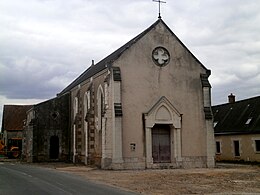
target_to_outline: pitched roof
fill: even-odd
[[[91,66],[85,71],[77,78],[62,91],[61,92],[59,95],[61,95],[69,91],[73,88],[78,85],[85,80],[88,79],[97,73],[103,70],[109,66],[111,66],[112,62],[119,58],[122,53],[130,47],[137,41],[142,37],[156,25],[161,20],[157,20],[156,22],[147,29],[128,42],[112,53],[100,61],[96,64]]]
[[[214,119],[214,130],[215,134],[241,134],[260,133],[260,96],[256,96],[258,97],[255,97],[239,101],[232,103],[228,103],[220,105],[213,106],[212,108]]]
[[[23,130],[24,121],[26,118],[26,112],[33,106],[31,105],[4,105],[3,111],[2,126],[2,132],[5,130]]]
[[[85,80],[89,79],[97,73],[111,66],[113,62],[119,58],[123,52],[129,48],[140,39],[145,35],[159,23],[161,22],[168,30],[179,42],[194,58],[202,67],[208,71],[208,74],[210,74],[210,71],[193,55],[189,50],[179,39],[171,30],[165,23],[162,19],[159,19],[148,28],[138,35],[125,44],[115,51],[94,65],[92,65],[77,78],[63,90],[57,95],[61,95],[68,92],[75,87],[81,83]]]

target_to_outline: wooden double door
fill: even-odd
[[[156,124],[152,129],[152,152],[153,162],[156,163],[166,163],[171,162],[171,157],[170,130],[170,125],[160,125]]]

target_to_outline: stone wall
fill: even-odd
[[[46,101],[36,105],[33,107],[34,117],[26,123],[25,133],[24,137],[26,138],[24,145],[27,145],[27,151],[22,152],[26,160],[35,162],[52,161],[65,161],[69,160],[71,139],[69,124],[69,108],[70,110],[69,101],[69,94],[65,94],[65,95]],[[30,145],[30,140],[33,142]]]

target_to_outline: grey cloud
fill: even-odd
[[[50,85],[49,87],[45,86],[45,83],[57,73],[55,70],[48,67],[44,64],[34,59],[26,57],[27,58],[14,60],[7,59],[7,61],[1,61],[1,67],[3,63],[5,66],[3,73],[1,73],[1,78],[0,83],[1,87],[1,91],[0,95],[4,95],[8,98],[14,99],[35,98],[40,98],[44,99],[54,95],[56,90],[58,89],[56,86],[54,87]]]
[[[107,0],[99,1],[87,1],[77,0],[73,1],[51,0],[30,0],[25,2],[14,0],[13,1],[0,1],[0,23],[1,27],[0,36],[0,66],[1,70],[0,75],[0,94],[8,98],[34,98],[43,99],[51,97],[59,92],[89,66],[93,58],[97,62],[132,38],[150,25],[158,18],[158,6],[154,2],[145,0],[139,1],[111,1]],[[169,1],[162,5],[162,17],[173,31],[206,67],[212,70],[211,81],[213,89],[213,104],[226,101],[226,97],[231,91],[240,97],[246,97],[260,94],[259,84],[260,34],[260,12],[260,4],[255,1],[232,0],[228,1],[221,0],[217,1],[196,1],[185,0],[181,1]]]

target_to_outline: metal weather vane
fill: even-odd
[[[159,15],[158,17],[160,20],[161,16],[161,6],[160,8],[162,2],[163,3],[167,3],[165,1],[157,0],[153,0],[154,2],[158,2],[159,8]]]

